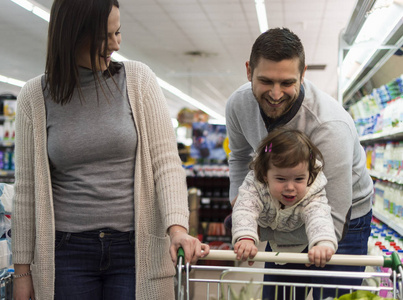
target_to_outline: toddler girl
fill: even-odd
[[[278,252],[301,252],[308,246],[308,254],[311,265],[324,267],[338,248],[331,213],[324,187],[328,181],[322,172],[323,160],[322,155],[305,134],[297,130],[281,128],[273,131],[262,141],[257,151],[257,156],[251,164],[251,169],[240,188],[233,210],[232,219],[232,231],[234,250],[238,259],[246,260],[255,256],[257,252],[257,245],[259,241],[258,226],[273,229],[268,241],[273,251]],[[276,240],[276,231],[291,232],[305,225],[306,243],[299,241]],[[249,262],[250,266],[254,262]]]

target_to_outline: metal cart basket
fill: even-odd
[[[223,266],[195,265],[183,264],[184,258],[183,250],[179,249],[178,256],[177,279],[177,300],[190,300],[190,292],[195,283],[205,290],[205,299],[237,299],[257,300],[261,298],[261,288],[265,285],[275,286],[275,299],[286,299],[285,292],[282,298],[277,298],[277,289],[290,289],[286,300],[297,299],[295,292],[296,288],[304,288],[306,298],[311,288],[319,288],[322,300],[322,290],[329,288],[334,289],[336,298],[339,289],[350,290],[351,299],[358,299],[357,294],[369,293],[374,296],[385,295],[389,298],[403,300],[402,291],[402,263],[396,252],[389,256],[351,255],[333,255],[328,264],[354,266],[369,266],[390,268],[391,272],[360,272],[307,270],[275,269]],[[342,285],[303,283],[254,281],[248,280],[252,274],[266,274],[290,276],[303,276],[310,277],[314,276],[334,278],[347,278],[362,279],[366,281],[376,283],[369,285]],[[301,253],[259,252],[252,261],[283,263],[309,263],[308,255]],[[205,260],[236,261],[236,254],[231,250],[210,250],[209,255],[204,258]],[[207,278],[195,278],[189,274],[194,271],[197,275],[198,269],[212,274]],[[241,280],[231,278],[231,273],[241,275],[236,278],[246,278]],[[212,289],[218,292],[213,296],[209,296]],[[242,286],[240,292],[234,292],[234,287],[238,288]],[[375,299],[384,299],[379,297]]]

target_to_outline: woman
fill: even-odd
[[[192,263],[209,252],[209,247],[187,234],[188,218],[186,181],[176,147],[176,142],[165,99],[153,73],[147,66],[138,62],[115,63],[111,61],[112,52],[119,50],[121,39],[119,5],[116,0],[54,0],[49,25],[46,74],[30,80],[19,93],[16,123],[16,175],[13,217],[13,262],[15,267],[14,286],[14,299],[163,299],[173,299],[176,252],[181,245],[185,251],[185,260]]]

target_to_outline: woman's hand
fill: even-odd
[[[34,292],[32,279],[31,275],[26,275],[26,276],[15,278],[13,280],[13,299],[16,300],[35,300],[35,296]],[[17,264],[13,267],[15,267],[15,275],[24,274],[28,274],[29,272],[29,265],[17,265]]]
[[[186,229],[181,226],[176,225],[169,227],[169,233],[171,241],[170,252],[171,257],[175,266],[177,263],[177,253],[179,248],[182,247],[184,251],[185,255],[185,263],[195,264],[199,258],[205,257],[210,251],[210,247],[206,244],[201,243],[198,239],[188,235]]]
[[[250,259],[254,258],[258,251],[254,241],[249,239],[243,239],[245,240],[240,240],[234,244],[234,251],[237,255],[235,259],[245,261],[249,258]],[[252,261],[248,261],[249,266],[251,266],[255,263]]]
[[[308,251],[308,256],[310,263],[311,264],[306,264],[307,267],[314,265],[317,267],[321,267],[323,268],[330,259],[335,252],[333,248],[326,246],[322,245],[318,245],[313,247]]]

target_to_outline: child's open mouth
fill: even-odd
[[[296,196],[284,195],[282,195],[284,200],[286,201],[290,201],[290,202],[295,200],[296,198]]]

